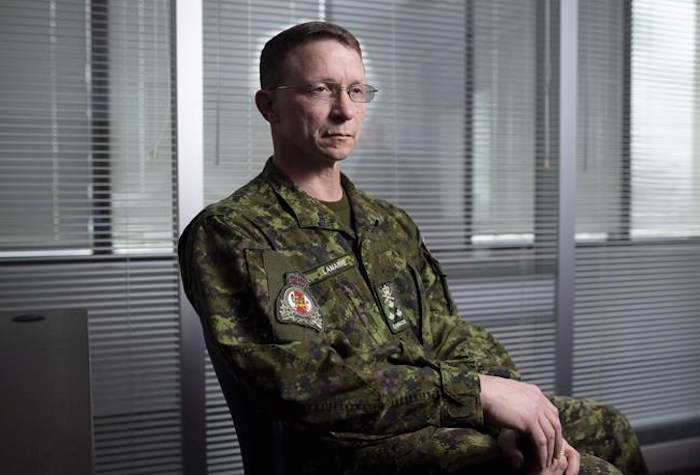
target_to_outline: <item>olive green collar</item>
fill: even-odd
[[[291,209],[300,227],[315,227],[343,231],[352,236],[356,234],[337,220],[335,214],[320,201],[300,189],[275,165],[270,157],[266,162],[262,175],[276,193]],[[381,216],[374,212],[364,194],[360,192],[346,175],[341,172],[341,185],[348,197],[355,219],[356,227],[360,232],[371,229],[379,225],[384,220]]]

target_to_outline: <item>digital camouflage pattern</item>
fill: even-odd
[[[580,400],[557,396],[550,398],[558,410],[563,429],[563,437],[582,454],[582,468],[581,473],[610,473],[610,467],[605,461],[609,462],[620,469],[623,474],[649,474],[639,447],[637,437],[627,419],[622,413],[612,407],[603,405],[591,400]]]
[[[232,195],[206,208],[188,225],[179,242],[180,267],[186,293],[200,317],[207,336],[224,357],[238,383],[277,418],[309,443],[299,443],[305,473],[363,473],[457,473],[479,464],[500,463],[494,437],[498,430],[485,424],[480,401],[479,373],[519,379],[519,372],[503,346],[487,332],[458,318],[441,268],[421,241],[416,225],[404,211],[357,190],[344,174],[341,181],[352,207],[355,229],[342,225],[328,207],[295,187],[269,160],[261,174]],[[574,417],[571,442],[597,436],[589,451],[625,468],[639,455],[635,437],[623,417],[585,402],[561,411]],[[614,473],[608,464],[590,458],[591,473]]]
[[[419,474],[526,473],[526,468],[519,472],[508,466],[501,456],[495,438],[471,428],[443,428],[427,427],[418,431],[396,436],[380,444],[359,449],[347,464],[353,468],[347,473],[384,473]],[[552,401],[559,411],[564,438],[581,453],[580,475],[607,474],[648,474],[634,432],[625,417],[618,411],[590,400],[579,400],[562,397],[552,397]]]

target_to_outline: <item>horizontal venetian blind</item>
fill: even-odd
[[[82,308],[88,311],[95,473],[180,473],[182,460],[180,402],[178,273],[174,250],[176,225],[174,216],[175,180],[171,21],[170,1],[47,0],[30,2],[8,0],[0,4],[0,98],[0,306],[7,311]]]
[[[323,18],[325,2],[309,1],[279,1],[266,0],[253,2],[241,1],[203,0],[204,160],[204,196],[206,204],[218,200],[228,195],[258,174],[272,151],[269,126],[260,115],[254,103],[253,95],[259,87],[259,55],[266,41],[279,31],[294,24]],[[243,466],[237,439],[229,411],[208,355],[204,355],[206,363],[206,451],[207,473],[243,474]]]
[[[670,421],[682,422],[698,417],[700,410],[700,192],[698,119],[700,115],[699,60],[700,20],[697,1],[666,2],[635,0],[628,2],[579,2],[579,124],[577,236],[575,296],[573,389],[577,397],[593,397],[622,409],[637,427],[650,427]]]
[[[554,49],[549,40],[549,19],[557,15],[541,2],[478,1],[468,2],[280,1],[238,2],[204,0],[205,199],[209,202],[222,198],[257,174],[272,151],[268,126],[256,110],[252,96],[258,88],[258,56],[266,40],[283,29],[301,21],[324,19],[341,24],[357,35],[362,45],[368,80],[380,90],[374,102],[369,105],[360,145],[343,167],[360,188],[405,208],[416,220],[427,243],[447,268],[452,292],[463,317],[489,327],[507,344],[528,379],[551,391],[554,384],[554,306],[555,288],[557,151],[549,137],[556,136],[555,117],[548,111],[557,110],[548,73]],[[213,371],[209,367],[207,399],[208,469],[210,473],[238,469],[240,461],[232,433],[221,429],[227,418]]]
[[[204,0],[203,4],[204,66],[204,163],[205,203],[210,203],[226,196],[258,174],[272,151],[269,127],[258,111],[254,101],[254,93],[259,87],[259,58],[261,50],[268,39],[283,29],[297,23],[319,19],[324,10],[318,1],[298,1],[264,0],[255,2],[212,0]]]
[[[551,92],[544,80],[550,11],[533,2],[486,1],[421,3],[356,1],[333,4],[331,19],[353,31],[362,41],[369,82],[375,83],[380,92],[369,108],[360,144],[344,168],[362,189],[386,199],[407,210],[420,227],[424,239],[446,268],[451,290],[463,318],[484,325],[505,342],[528,380],[553,390],[555,257],[556,243],[556,157],[549,140],[552,131],[546,111]]]

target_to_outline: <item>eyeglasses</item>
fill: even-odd
[[[365,84],[354,84],[347,87],[344,87],[337,83],[331,82],[321,82],[319,83],[304,85],[280,85],[269,88],[269,90],[290,89],[301,91],[314,100],[325,101],[333,100],[338,98],[341,91],[346,91],[349,97],[353,102],[360,103],[368,103],[372,101],[375,95],[378,90],[372,86]]]

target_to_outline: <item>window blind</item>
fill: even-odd
[[[260,115],[254,103],[253,95],[259,87],[259,56],[265,42],[276,33],[296,23],[324,18],[324,2],[310,1],[240,1],[204,0],[203,4],[204,162],[204,197],[206,203],[216,201],[228,195],[258,174],[272,151],[268,125]],[[205,353],[206,369],[206,457],[207,473],[243,474],[243,464],[231,417],[215,373]]]
[[[420,226],[425,240],[446,267],[452,293],[464,318],[486,326],[503,340],[529,380],[552,392],[554,386],[555,288],[557,172],[556,121],[555,79],[550,71],[556,71],[556,47],[549,35],[559,33],[549,22],[558,12],[546,2],[473,1],[469,2],[276,1],[234,2],[204,0],[204,74],[205,202],[221,199],[256,175],[272,151],[269,129],[254,105],[253,94],[258,88],[258,56],[266,40],[284,28],[303,21],[323,19],[335,22],[355,33],[362,44],[368,80],[381,91],[369,106],[359,147],[344,164],[344,171],[363,189],[405,208]],[[230,473],[242,468],[230,417],[211,366],[207,370],[207,464],[209,473]]]
[[[171,22],[171,7],[168,1],[49,0],[30,2],[9,0],[0,4],[0,64],[0,124],[0,305],[7,311],[20,311],[79,307],[88,311],[95,461],[95,473],[178,473],[181,469],[181,443],[178,274],[174,250],[176,222],[174,216],[175,180]]]
[[[466,155],[451,157],[457,161],[466,159],[469,179],[459,191],[470,210],[469,242],[464,246],[453,246],[454,251],[442,251],[451,283],[451,288],[462,318],[483,325],[503,341],[527,380],[550,392],[554,391],[554,366],[556,262],[556,229],[558,164],[556,115],[552,113],[557,107],[555,83],[556,53],[552,39],[559,35],[551,20],[558,14],[548,2],[513,2],[502,0],[467,2],[468,40],[465,47],[468,55],[466,84],[467,110],[470,119],[464,137]]]
[[[627,414],[637,428],[652,428],[662,423],[679,425],[700,415],[700,346],[700,295],[700,212],[698,134],[698,52],[700,29],[697,1],[658,2],[643,0],[627,2],[579,1],[579,124],[577,233],[574,335],[573,391],[577,397],[592,397],[617,406]]]

